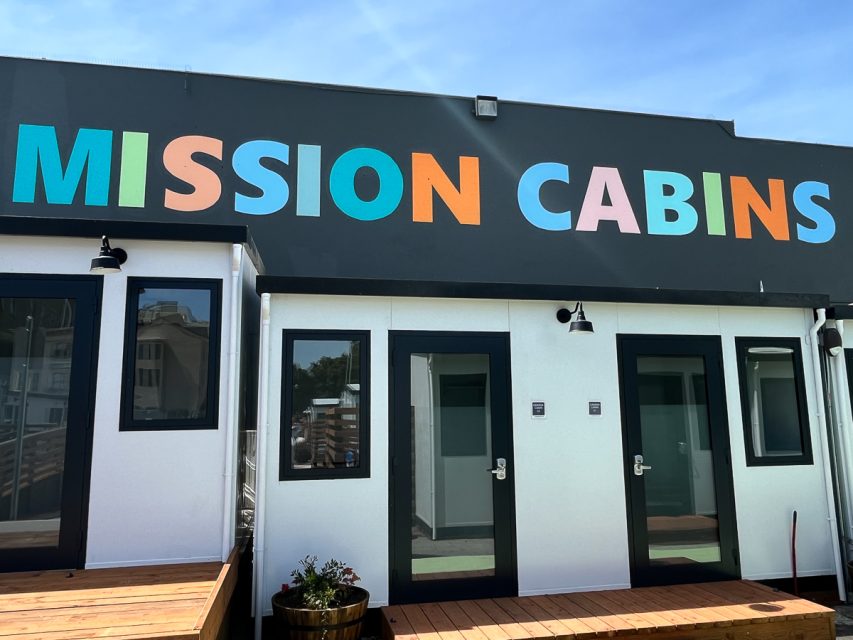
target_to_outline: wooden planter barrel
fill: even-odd
[[[344,605],[335,608],[319,610],[303,608],[289,604],[299,602],[298,588],[275,594],[272,599],[273,612],[281,630],[289,640],[359,640],[361,630],[369,599],[369,593],[364,589],[357,587],[350,587],[350,597]]]

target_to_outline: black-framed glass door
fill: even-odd
[[[623,410],[624,458],[628,506],[632,586],[639,586],[739,578],[739,573],[734,499],[720,339],[716,337],[677,336],[623,336],[618,336]]]
[[[91,441],[92,398],[101,281],[97,278],[0,277],[0,571],[80,568],[83,563]]]
[[[517,595],[517,579],[515,545],[514,493],[510,398],[509,334],[452,334],[391,332],[391,423],[390,526],[391,603]]]

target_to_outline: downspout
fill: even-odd
[[[826,314],[825,309],[816,309],[817,319],[809,332],[812,361],[817,413],[819,427],[818,431],[819,445],[821,453],[824,476],[826,505],[827,506],[830,538],[830,542],[833,552],[839,598],[843,603],[847,601],[841,556],[837,537],[838,531],[834,497],[834,490],[830,465],[830,459],[826,434],[827,425],[824,410],[824,391],[821,372],[818,332],[826,322]]]
[[[837,428],[837,440],[839,444],[839,481],[843,483],[843,491],[841,497],[842,507],[844,511],[846,532],[843,538],[845,542],[845,558],[851,561],[851,541],[853,541],[853,478],[850,473],[853,468],[853,440],[851,440],[851,425],[853,421],[851,414],[851,402],[848,384],[848,374],[846,364],[846,360],[843,350],[841,354],[833,359],[834,363],[833,370],[835,374],[835,396],[838,421]],[[835,325],[843,344],[844,332],[844,320],[836,320]]]
[[[266,437],[269,425],[270,305],[270,293],[263,293],[261,299],[261,315],[259,397],[257,433],[256,438],[256,452],[257,457],[256,474],[253,563],[255,580],[253,586],[253,596],[255,616],[255,640],[261,640],[264,605],[263,597],[265,550],[265,514],[266,464],[267,450]]]
[[[240,310],[240,303],[242,295],[242,281],[241,277],[243,253],[242,245],[234,244],[232,248],[231,272],[230,330],[228,350],[228,373],[227,402],[225,426],[225,457],[223,477],[223,502],[224,510],[222,540],[222,561],[225,562],[229,556],[233,545],[235,532],[236,490],[235,458],[236,440],[238,435],[237,412],[239,389],[239,358],[238,349]]]

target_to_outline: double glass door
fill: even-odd
[[[391,601],[397,603],[468,597],[514,596],[517,590],[514,546],[513,473],[509,402],[508,336],[501,334],[444,334],[392,333],[392,480]]]
[[[633,586],[735,578],[739,576],[733,490],[719,337],[700,337],[620,336],[621,376],[624,407],[625,453]]]
[[[45,280],[38,277],[0,280],[0,571],[75,568],[81,564],[84,533],[85,487],[88,476],[87,452],[90,417],[90,381],[92,374],[96,311],[99,289],[96,279]]]

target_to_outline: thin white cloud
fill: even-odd
[[[853,145],[853,126],[848,115],[853,91],[846,79],[853,62],[853,5],[832,2],[832,6],[777,0],[772,6],[723,0],[711,4],[668,0],[541,0],[534,3],[438,0],[426,3],[405,3],[389,0],[283,0],[246,0],[239,2],[81,0],[75,3],[44,0],[4,0],[0,5],[0,54],[147,66],[468,95],[495,92],[500,98],[736,120],[741,135]]]

